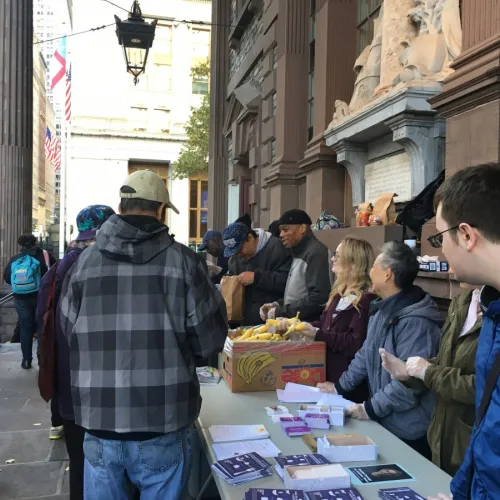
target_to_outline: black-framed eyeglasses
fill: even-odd
[[[431,236],[427,238],[427,240],[431,245],[434,248],[441,248],[443,243],[443,238],[444,234],[450,231],[455,230],[459,228],[459,226],[455,226],[448,229],[437,234]]]

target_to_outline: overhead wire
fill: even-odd
[[[100,26],[83,31],[79,32],[52,38],[38,41],[33,43],[35,45],[39,45],[45,43],[59,40],[67,37],[67,38],[101,30],[107,28],[116,24],[115,22],[109,24]],[[197,20],[183,20],[171,19],[172,22],[183,24],[191,24],[203,26],[209,26],[222,27],[235,28],[239,26],[230,24],[216,23],[208,22]],[[108,3],[129,13],[129,10],[114,3],[109,0],[101,0]],[[153,16],[147,16],[148,19],[155,19],[162,20],[162,18],[156,18]]]

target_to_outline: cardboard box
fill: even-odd
[[[334,463],[329,465],[294,466],[284,467],[284,476],[283,478],[286,489],[292,489],[303,490],[304,492],[321,490],[325,490],[350,487],[350,477],[347,471],[340,465]],[[294,479],[293,476],[297,471],[311,471],[311,478],[303,479]],[[330,472],[328,477],[317,477],[320,473],[321,469],[326,469]]]
[[[332,462],[343,462],[372,461],[377,460],[378,452],[376,444],[368,437],[355,434],[347,434],[343,435],[329,435],[321,437],[317,441],[317,452]]]
[[[284,389],[286,383],[291,382],[314,386],[318,383],[326,381],[326,344],[322,342],[307,343],[300,341],[267,341],[235,342],[228,337],[221,356],[221,363],[220,372],[232,393],[243,392],[270,391],[278,389]]]

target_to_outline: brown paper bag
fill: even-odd
[[[395,219],[396,213],[394,198],[398,194],[392,193],[384,193],[378,197],[375,201],[373,209],[373,217],[379,217],[383,225],[386,225],[390,223]]]
[[[228,321],[242,321],[244,313],[244,293],[245,287],[238,280],[238,276],[224,276],[221,281],[221,293],[225,301],[227,311]]]

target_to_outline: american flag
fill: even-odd
[[[53,163],[55,172],[57,172],[61,166],[61,144],[60,140],[56,138],[53,143],[53,149],[51,161]]]
[[[71,106],[71,91],[72,93],[71,84],[71,65],[70,63],[69,69],[66,74],[66,83],[65,106],[65,113],[66,121],[69,122],[71,121],[71,113],[72,115]]]
[[[53,137],[49,127],[46,127],[45,144],[45,154],[47,159],[52,162],[53,146]]]

